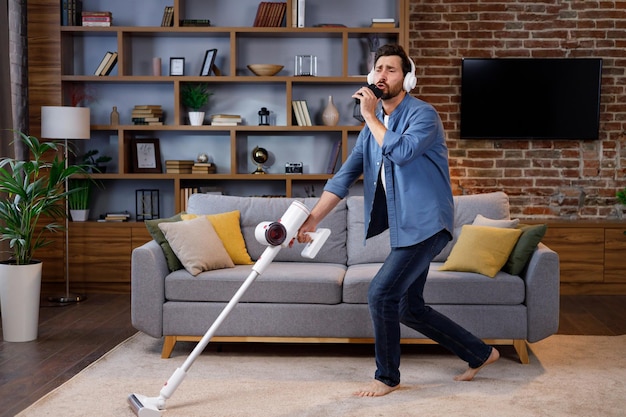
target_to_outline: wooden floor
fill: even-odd
[[[13,416],[45,394],[66,381],[118,344],[136,332],[130,324],[130,295],[101,294],[91,296],[82,303],[64,306],[41,302],[39,336],[36,341],[24,343],[5,343],[0,338],[0,417]],[[559,334],[578,335],[626,335],[626,296],[562,296]]]

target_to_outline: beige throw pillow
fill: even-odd
[[[158,226],[163,232],[165,237],[173,251],[187,271],[194,276],[203,271],[225,268],[233,268],[234,264],[211,223],[204,215],[195,219],[186,221],[167,223],[159,223]]]

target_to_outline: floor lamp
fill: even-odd
[[[41,109],[41,137],[49,139],[64,139],[64,148],[65,166],[68,167],[68,139],[90,139],[90,109],[81,107],[53,106],[43,106]],[[85,300],[86,296],[70,293],[69,264],[69,213],[68,200],[66,197],[65,204],[65,281],[66,287],[65,294],[56,296],[48,297],[49,301],[65,304],[79,302]],[[65,183],[66,191],[68,188],[68,180],[66,179]]]

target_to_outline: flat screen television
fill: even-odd
[[[530,58],[467,58],[462,60],[460,137],[464,139],[571,139],[596,140],[599,135],[602,58]]]

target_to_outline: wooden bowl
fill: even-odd
[[[270,64],[251,64],[247,66],[249,70],[258,76],[272,76],[276,74],[283,69],[284,66],[280,65]]]

